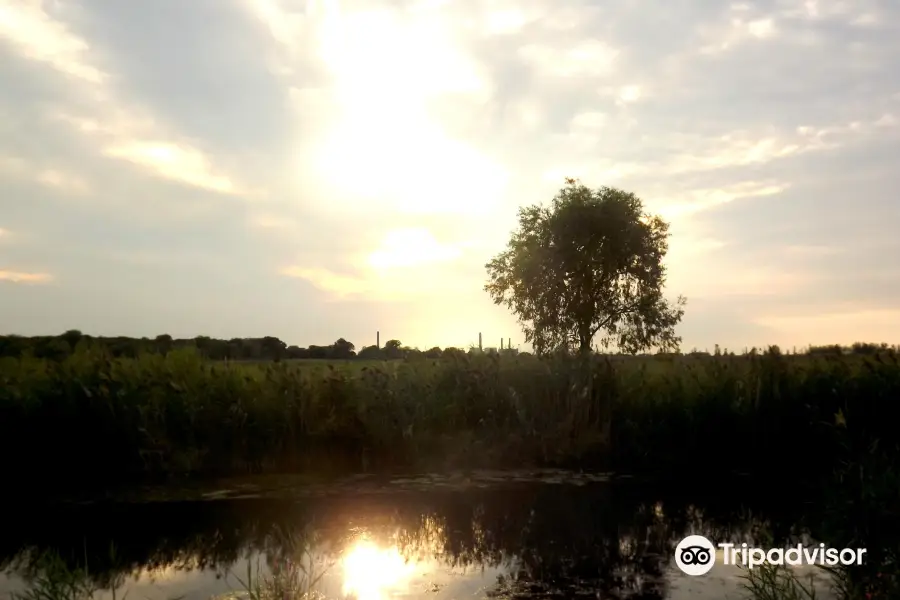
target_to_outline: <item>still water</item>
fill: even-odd
[[[680,573],[673,560],[674,547],[684,536],[698,532],[713,540],[766,545],[767,535],[784,542],[801,533],[795,526],[805,509],[801,498],[774,497],[746,481],[703,485],[612,480],[607,476],[541,471],[537,472],[475,472],[459,475],[388,478],[357,477],[334,483],[314,485],[283,478],[222,482],[213,489],[143,491],[110,500],[18,507],[14,516],[7,515],[0,538],[0,598],[25,591],[40,577],[56,571],[34,558],[55,555],[69,572],[87,565],[87,575],[79,578],[100,587],[93,597],[154,600],[246,597],[261,576],[277,575],[295,590],[312,592],[311,597],[377,600],[392,598],[532,598],[743,599],[741,569],[718,562],[709,574],[695,578]]]

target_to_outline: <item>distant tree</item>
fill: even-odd
[[[425,358],[432,359],[440,359],[443,353],[440,347],[433,347],[423,353]]]
[[[458,359],[466,356],[466,352],[458,348],[453,347],[449,347],[444,349],[442,354],[443,358],[454,359]]]
[[[513,233],[506,249],[485,265],[490,277],[485,289],[497,305],[504,304],[516,314],[528,341],[539,354],[558,347],[577,348],[583,353],[589,353],[598,334],[603,348],[614,344],[623,352],[634,353],[651,348],[676,349],[681,341],[673,332],[683,315],[684,297],[670,304],[663,295],[666,271],[662,263],[668,249],[668,224],[659,217],[645,214],[641,200],[633,194],[609,187],[592,190],[573,179],[568,179],[549,207],[535,205],[520,209],[517,230]]]
[[[866,355],[873,355],[890,350],[889,344],[885,343],[880,344],[856,342],[851,347],[851,351],[853,354]]]
[[[76,329],[72,329],[67,331],[60,336],[69,346],[70,348],[74,349],[81,340],[83,336],[82,332]]]
[[[290,359],[296,360],[308,358],[308,351],[306,348],[302,348],[295,345],[290,345],[292,346],[288,346],[285,352],[285,358]]]
[[[271,360],[279,360],[284,357],[287,345],[277,337],[265,336],[260,341],[262,357]]]
[[[233,338],[227,341],[227,357],[234,360],[238,360],[247,358],[244,346],[244,341],[240,338]]]
[[[311,359],[326,359],[330,357],[331,352],[331,348],[329,347],[314,345],[310,345],[308,349],[308,357]]]
[[[167,334],[162,334],[156,336],[154,340],[154,346],[156,351],[164,354],[169,352],[173,347],[173,339],[171,335]]]
[[[381,349],[374,345],[364,347],[360,350],[357,356],[358,358],[368,360],[374,360],[383,358],[382,351]]]
[[[835,345],[811,346],[807,349],[807,354],[811,355],[826,356],[840,356],[844,354],[844,349],[841,345],[833,344]]]
[[[333,345],[332,357],[336,359],[348,359],[355,356],[355,345],[343,338],[339,338]]]
[[[395,339],[391,339],[386,342],[384,348],[384,354],[386,358],[393,359],[402,358],[403,356],[402,345],[400,341]]]

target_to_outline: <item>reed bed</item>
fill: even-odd
[[[61,362],[20,357],[0,359],[0,450],[11,465],[10,474],[59,483],[141,481],[159,477],[235,474],[254,472],[440,469],[449,467],[558,466],[685,474],[774,471],[832,474],[846,452],[846,443],[861,453],[873,439],[888,447],[897,447],[900,410],[900,364],[892,352],[870,356],[830,356],[782,355],[776,349],[759,355],[694,357],[680,356],[635,358],[595,357],[590,367],[591,385],[586,385],[584,365],[564,355],[541,360],[531,356],[463,356],[450,359],[338,365],[287,363],[249,364],[207,361],[190,350],[113,359],[100,350],[81,350]],[[838,444],[834,425],[843,420],[854,424]]]

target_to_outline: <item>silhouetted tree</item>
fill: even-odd
[[[391,339],[385,343],[384,352],[385,356],[390,359],[402,358],[403,354],[402,349],[402,345],[400,341],[395,339]]]
[[[520,209],[518,229],[512,234],[507,249],[485,265],[491,281],[484,287],[496,304],[504,304],[516,314],[523,327],[527,340],[539,354],[558,347],[577,348],[584,353],[590,352],[596,335],[600,334],[603,348],[613,343],[623,352],[634,353],[651,347],[676,348],[681,340],[673,331],[683,315],[684,297],[670,304],[663,295],[665,271],[662,261],[668,250],[668,225],[660,217],[644,214],[641,200],[633,194],[609,187],[592,190],[573,179],[568,179],[549,207],[535,205]]]
[[[332,358],[339,359],[348,359],[355,356],[355,345],[340,337],[333,345]]]
[[[372,346],[367,346],[361,349],[358,354],[357,357],[361,359],[374,360],[383,358],[383,355],[381,349],[374,345],[370,345]]]

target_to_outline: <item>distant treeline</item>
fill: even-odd
[[[12,335],[0,336],[0,357],[19,357],[29,355],[39,358],[61,360],[72,354],[79,347],[101,348],[114,357],[134,357],[146,353],[164,354],[176,349],[193,348],[210,360],[235,360],[268,361],[313,359],[332,360],[360,359],[365,360],[386,360],[419,358],[436,359],[478,352],[477,348],[464,349],[435,347],[425,350],[404,346],[398,339],[387,340],[383,347],[366,346],[357,351],[354,344],[342,338],[327,346],[313,345],[306,347],[288,345],[277,337],[218,339],[202,336],[191,338],[176,339],[165,333],[154,338],[100,337],[86,335],[77,330],[70,330],[58,336],[26,336]],[[887,344],[860,343],[849,346],[834,345],[812,346],[800,350],[794,349],[788,354],[821,355],[840,355],[851,354],[866,355],[900,351],[900,347]],[[695,349],[684,354],[690,356],[736,355],[726,349],[721,351],[717,346],[712,353]],[[757,354],[763,350],[754,348],[746,350],[742,354]],[[504,354],[518,354],[516,349],[499,350]],[[497,348],[485,348],[484,353],[498,353]]]
[[[210,360],[235,360],[268,361],[310,359],[340,360],[344,359],[385,360],[420,357],[425,358],[439,358],[467,353],[462,349],[434,347],[428,350],[406,347],[398,340],[388,340],[381,349],[373,345],[364,347],[357,352],[354,344],[341,337],[328,346],[312,345],[305,347],[288,345],[277,337],[218,339],[202,336],[192,338],[176,339],[165,333],[154,338],[100,337],[86,335],[77,330],[71,330],[57,336],[24,336],[14,335],[0,336],[0,357],[18,357],[28,355],[43,359],[61,360],[72,354],[79,347],[101,348],[116,357],[134,357],[146,353],[164,354],[176,349],[193,348]]]

